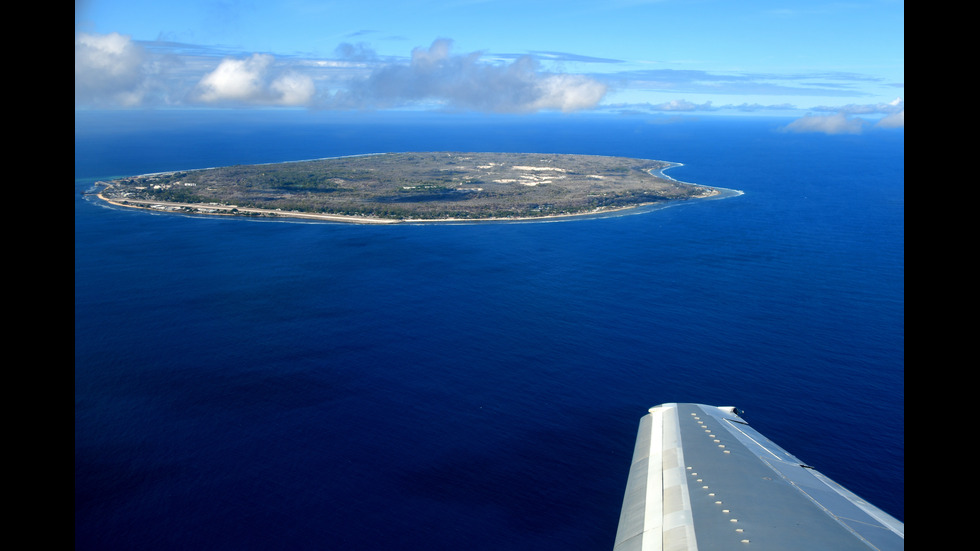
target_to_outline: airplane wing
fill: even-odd
[[[641,418],[614,548],[615,551],[746,549],[751,550],[883,550],[904,549],[904,523],[868,503],[779,447],[748,425],[734,408],[685,403],[667,403],[652,408]]]

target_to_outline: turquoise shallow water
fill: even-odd
[[[76,113],[76,192],[88,189],[95,178],[176,169],[401,150],[485,150],[609,154],[683,162],[667,174],[681,180],[746,191],[741,197],[687,203],[642,214],[555,223],[367,226],[174,216],[111,208],[75,193],[75,547],[171,549],[175,547],[508,549],[612,547],[638,419],[652,405],[676,400],[739,406],[753,426],[797,456],[899,518],[904,516],[904,134],[880,132],[854,136],[793,135],[775,131],[785,121],[727,120],[658,124],[640,119],[549,117],[498,119],[423,115],[357,118],[323,114],[198,115]]]

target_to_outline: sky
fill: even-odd
[[[360,111],[407,110],[498,113],[591,112],[690,115],[793,116],[787,130],[853,134],[872,128],[904,128],[904,1],[883,0],[826,1],[714,0],[168,0],[75,0],[75,109],[260,108]]]

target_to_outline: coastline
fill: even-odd
[[[299,212],[256,208],[240,208],[234,205],[204,205],[196,203],[182,203],[162,202],[131,204],[107,198],[99,191],[94,195],[106,203],[117,207],[175,214],[256,218],[287,221],[293,220],[338,223],[383,225],[406,224],[471,223],[534,222],[538,221],[542,222],[588,218],[594,218],[620,215],[639,209],[656,206],[665,207],[685,202],[689,200],[722,199],[742,195],[743,191],[724,188],[712,188],[710,194],[682,200],[672,200],[610,208],[600,208],[592,211],[528,217],[447,218],[424,219],[420,218],[390,219],[373,217]]]
[[[656,177],[669,180],[680,183],[691,184],[688,182],[680,181],[666,174],[663,172],[672,168],[685,166],[684,164],[675,162],[665,161],[661,161],[669,163],[668,166],[657,169],[652,169],[646,170],[650,175]]]
[[[151,202],[139,200],[135,202],[123,201],[106,197],[103,193],[113,186],[107,181],[94,182],[102,188],[94,194],[99,199],[113,206],[166,213],[192,215],[241,217],[288,221],[315,221],[333,223],[387,225],[394,224],[489,223],[524,222],[542,222],[615,216],[627,214],[650,207],[666,207],[685,202],[691,199],[721,199],[744,194],[741,190],[704,186],[678,180],[665,174],[666,170],[685,165],[677,162],[661,161],[669,165],[645,171],[651,176],[687,185],[693,185],[705,188],[707,193],[684,199],[670,199],[663,201],[649,202],[619,207],[599,207],[590,211],[519,217],[447,218],[385,218],[365,216],[289,211],[213,203],[186,203],[159,201]],[[354,157],[381,155],[377,153],[343,156]]]

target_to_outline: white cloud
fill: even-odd
[[[79,33],[75,37],[75,103],[100,105],[107,104],[130,106],[141,103],[145,93],[145,78],[144,65],[146,54],[142,47],[132,42],[131,38],[117,33],[102,35]]]
[[[564,112],[568,112],[592,108],[596,106],[606,93],[606,86],[586,77],[579,75],[550,75],[542,78],[538,85],[538,89],[541,95],[531,106],[532,110],[560,110]]]
[[[315,90],[313,80],[308,76],[292,71],[288,71],[277,74],[274,69],[274,57],[267,54],[255,54],[245,59],[226,58],[212,71],[203,77],[198,85],[199,92],[197,99],[206,103],[231,103],[283,105],[296,106],[309,104],[313,97]]]
[[[248,102],[257,100],[263,94],[262,75],[273,61],[272,55],[254,54],[249,58],[243,60],[233,59],[224,59],[217,68],[202,78],[199,85],[201,91],[200,99],[205,102],[238,101]]]
[[[904,108],[900,111],[886,116],[877,122],[875,126],[879,128],[904,128]]]
[[[450,40],[437,40],[427,48],[415,48],[408,60],[379,59],[365,46],[341,49],[345,54],[358,60],[279,59],[269,54],[256,53],[241,57],[217,57],[214,51],[196,51],[185,45],[166,43],[148,43],[144,46],[118,34],[105,35],[77,35],[76,40],[76,105],[133,106],[204,104],[222,106],[303,106],[332,109],[378,109],[407,107],[442,108],[490,112],[574,111],[595,108],[607,93],[607,85],[584,75],[544,72],[531,56],[522,56],[510,62],[490,62],[481,58],[481,53],[453,54]]]
[[[842,106],[816,106],[811,109],[817,111],[840,113],[844,113],[848,115],[871,115],[882,114],[889,115],[897,113],[904,110],[904,100],[898,98],[890,102],[871,104],[850,104]]]
[[[653,77],[664,80],[663,86],[675,93],[689,86],[722,94],[733,94],[733,88],[718,89],[718,84],[745,85],[738,90],[757,90],[749,85],[766,75],[716,75],[701,71],[658,70],[590,75],[555,72],[544,69],[534,56],[513,54],[490,56],[479,52],[453,53],[451,40],[439,39],[427,47],[413,49],[409,57],[380,56],[366,44],[340,44],[333,58],[276,57],[260,53],[239,55],[220,48],[164,41],[138,42],[118,33],[103,35],[76,33],[76,106],[171,106],[203,104],[222,106],[303,106],[322,109],[381,109],[405,107],[519,113],[542,111],[568,112],[598,108],[612,85],[642,94]],[[904,127],[904,101],[900,98],[890,102],[810,107],[810,115],[786,127],[787,131],[856,132],[872,125],[854,117],[882,118],[875,126],[881,128]],[[682,98],[661,104],[635,103],[627,105],[640,111],[683,113],[729,111],[753,112],[797,110],[793,105],[695,103]],[[546,52],[545,58],[560,57],[557,53]],[[616,75],[625,76],[625,85]]]
[[[866,122],[859,118],[849,118],[843,113],[838,113],[833,115],[823,116],[808,115],[794,121],[783,128],[784,131],[801,133],[814,132],[832,134],[855,134],[860,133],[863,129]]]
[[[658,111],[678,112],[707,111],[713,110],[713,108],[710,101],[703,104],[695,104],[682,98],[681,100],[672,100],[668,102],[651,106],[651,109]]]
[[[529,56],[523,56],[508,64],[492,64],[481,61],[479,52],[457,55],[451,53],[451,40],[435,40],[428,49],[415,48],[408,64],[399,62],[380,65],[365,78],[354,82],[334,95],[329,106],[335,108],[372,109],[411,106],[437,106],[446,108],[492,112],[531,112],[541,110],[573,111],[595,107],[606,93],[607,86],[582,75],[553,74],[541,72],[537,63]]]
[[[868,126],[883,129],[904,128],[904,100],[899,97],[892,101],[874,104],[851,104],[838,107],[820,106],[812,108],[816,111],[836,111],[831,115],[808,115],[789,124],[782,130],[794,132],[821,132],[831,134],[838,134],[847,133],[854,134],[862,132]],[[854,115],[881,115],[885,116],[873,123]]]
[[[290,71],[280,76],[270,84],[270,88],[278,97],[278,103],[282,105],[297,106],[309,105],[315,94],[315,86],[312,78],[302,74]]]

